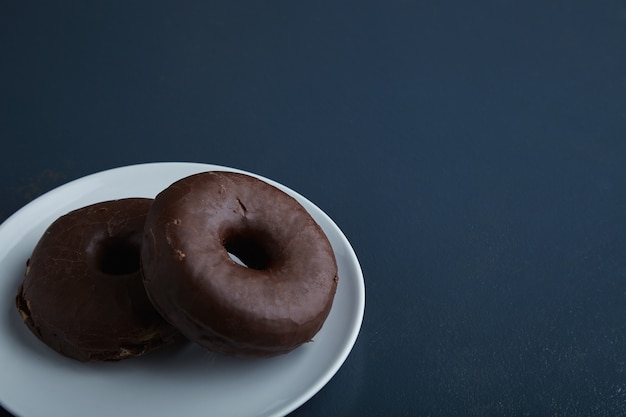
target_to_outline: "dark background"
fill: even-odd
[[[436,416],[617,416],[626,414],[626,4],[624,0],[329,1],[135,2],[27,1],[0,1],[0,221],[37,196],[65,182],[108,168],[151,161],[197,161],[240,168],[274,179],[304,194],[334,219],[354,246],[364,271],[367,293],[366,314],[357,344],[338,374],[293,416]]]

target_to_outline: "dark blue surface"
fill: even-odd
[[[626,414],[626,55],[626,3],[622,1],[500,1],[190,2],[25,2],[11,0],[0,2],[0,221],[32,199],[62,183],[106,168],[151,161],[198,161],[241,168],[272,178],[304,194],[329,214],[345,232],[361,261],[367,285],[367,309],[362,330],[352,354],[333,380],[293,416],[430,415],[462,416],[575,415],[614,416]]]

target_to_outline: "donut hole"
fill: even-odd
[[[135,273],[140,270],[140,246],[136,239],[125,237],[110,237],[100,242],[97,252],[97,265],[101,272],[110,275],[122,275]]]
[[[269,268],[274,261],[271,241],[268,237],[260,233],[245,233],[240,232],[231,234],[224,239],[224,247],[233,261],[238,264],[245,267],[258,270],[263,270]]]

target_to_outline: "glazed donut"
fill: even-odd
[[[152,200],[135,198],[103,202],[78,209],[59,218],[51,224],[37,244],[28,262],[25,277],[16,297],[17,308],[28,328],[47,345],[63,355],[80,361],[117,360],[140,355],[171,343],[180,338],[178,331],[163,319],[152,306],[145,292],[140,271],[140,247],[145,219]]]
[[[210,350],[229,355],[246,356],[272,356],[288,352],[313,338],[328,316],[336,290],[338,279],[336,262],[331,245],[321,228],[301,205],[292,197],[266,182],[245,174],[215,171],[196,174],[175,182],[156,197],[146,221],[141,257],[145,287],[151,300],[159,312],[188,338]],[[236,262],[231,255],[242,262]]]

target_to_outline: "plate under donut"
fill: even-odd
[[[0,225],[0,302],[4,306],[0,320],[0,360],[3,364],[3,371],[0,375],[0,404],[12,413],[25,417],[45,415],[84,416],[136,415],[167,416],[280,416],[291,412],[314,395],[330,380],[347,358],[358,336],[364,312],[365,292],[363,277],[356,255],[343,233],[323,211],[297,193],[278,183],[248,172],[214,165],[172,162],[135,165],[100,172],[66,184],[45,194],[24,207]],[[191,344],[116,363],[79,363],[61,356],[36,339],[21,321],[13,302],[19,284],[22,280],[25,262],[45,228],[59,216],[73,209],[104,200],[128,197],[153,197],[172,182],[189,175],[210,170],[243,172],[269,182],[296,198],[321,226],[331,242],[337,261],[340,279],[332,309],[324,325],[312,343],[306,344],[288,354],[268,359],[241,359],[217,355]]]

